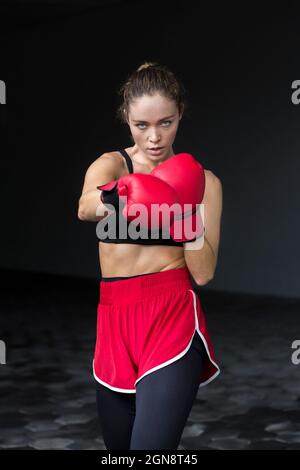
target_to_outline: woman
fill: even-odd
[[[203,170],[204,179],[202,203],[205,209],[205,236],[190,238],[164,238],[165,231],[159,226],[159,237],[134,239],[127,234],[127,240],[120,237],[121,222],[107,232],[108,237],[99,242],[99,254],[102,277],[100,283],[100,300],[98,306],[97,336],[93,366],[99,419],[107,449],[177,449],[199,387],[205,385],[215,378],[219,373],[200,302],[192,287],[192,277],[198,286],[203,286],[213,278],[217,262],[222,206],[222,188],[220,180],[209,170]],[[121,181],[126,182],[127,191],[132,181],[140,180],[137,195],[141,194],[145,180],[165,185],[162,191],[150,188],[151,197],[160,198],[164,190],[178,201],[183,193],[172,186],[172,171],[169,179],[160,183],[154,173],[179,160],[172,147],[185,108],[184,89],[181,83],[167,67],[154,63],[145,63],[138,68],[121,88],[120,93],[123,99],[117,115],[129,126],[134,145],[123,150],[104,153],[87,170],[77,215],[82,220],[117,223],[116,214],[121,215],[129,227],[129,220],[121,205]],[[182,184],[195,173],[182,166]],[[200,181],[192,187],[185,187],[185,191],[199,190]],[[196,162],[196,173],[202,164]]]

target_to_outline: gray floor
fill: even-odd
[[[92,374],[92,362],[95,338],[96,316],[96,307],[98,299],[98,282],[12,272],[1,272],[1,308],[0,339],[6,342],[6,365],[0,365],[0,449],[105,449],[96,414],[95,383]],[[291,360],[291,344],[296,339],[300,339],[300,301],[275,298],[212,293],[203,288],[198,291],[221,371],[220,375],[206,387],[200,388],[178,449],[300,449],[300,365],[294,365]]]

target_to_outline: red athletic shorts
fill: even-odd
[[[111,282],[107,281],[100,281],[100,299],[97,310],[97,333],[93,364],[93,371],[95,379],[103,385],[115,391],[127,393],[136,393],[136,385],[143,377],[179,359],[187,353],[193,340],[194,334],[199,334],[205,346],[206,353],[202,373],[199,377],[199,386],[206,385],[220,373],[206,326],[204,316],[199,299],[193,289],[189,270],[184,267]]]

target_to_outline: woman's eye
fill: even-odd
[[[137,124],[137,127],[140,129],[144,129],[145,127],[145,124]],[[172,121],[165,121],[161,124],[167,124],[165,123],[169,124],[166,126],[163,127],[168,127],[169,125],[170,123],[171,125]],[[140,126],[144,126],[144,127],[141,128]]]

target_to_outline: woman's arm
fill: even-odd
[[[199,241],[196,241],[184,244],[184,255],[187,266],[196,283],[201,286],[206,284],[213,279],[216,267],[219,247],[221,219],[222,211],[222,185],[220,179],[209,170],[205,170],[205,175],[206,179],[205,190],[202,204],[204,204],[204,224],[205,228],[204,241],[199,247]]]
[[[78,218],[83,221],[99,221],[105,217],[111,212],[102,202],[100,198],[101,194],[101,191],[95,188],[98,186],[119,178],[122,165],[121,160],[114,157],[114,155],[106,153],[102,155],[90,165],[86,172],[81,196],[79,200],[78,209]]]

